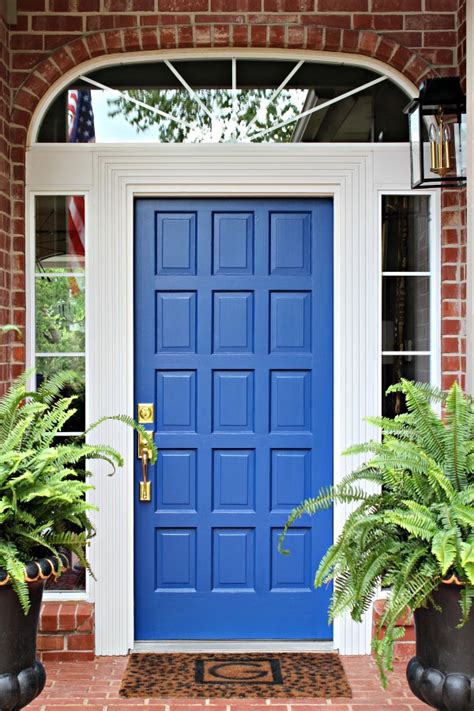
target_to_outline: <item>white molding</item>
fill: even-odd
[[[430,367],[430,378],[431,384],[440,388],[442,384],[442,364],[441,360],[442,346],[441,289],[441,192],[439,189],[425,192],[431,196],[430,249],[430,348],[431,352]]]
[[[36,106],[28,131],[26,143],[27,147],[34,145],[43,118],[47,110],[58,94],[80,75],[116,64],[129,64],[143,62],[169,61],[191,59],[195,61],[210,59],[248,59],[304,61],[322,62],[353,66],[370,69],[387,77],[403,90],[410,99],[418,95],[418,89],[414,83],[396,69],[378,59],[353,53],[324,51],[320,50],[305,50],[261,48],[191,48],[175,50],[154,50],[105,55],[88,60],[62,74],[60,78],[52,84]]]
[[[63,602],[68,601],[85,602],[89,602],[89,597],[86,591],[53,591],[45,590],[43,597],[43,602]]]
[[[350,444],[368,439],[373,433],[362,417],[380,411],[380,243],[378,225],[378,195],[381,190],[409,192],[408,145],[398,144],[190,145],[152,146],[83,146],[88,156],[73,173],[69,168],[77,147],[37,145],[27,152],[27,178],[30,191],[43,190],[72,193],[87,191],[89,215],[87,257],[87,301],[88,313],[86,375],[88,385],[87,422],[105,414],[120,412],[133,413],[133,201],[136,196],[330,196],[334,197],[334,318],[334,452],[336,482],[354,465],[354,460],[340,458],[340,452]],[[125,455],[126,467],[111,479],[97,465],[93,500],[99,507],[98,534],[91,548],[91,561],[98,581],[90,581],[89,596],[96,604],[97,654],[126,654],[133,644],[133,436],[115,423],[105,424],[97,436],[115,445]],[[363,654],[369,651],[371,624],[370,615],[359,625],[347,617],[336,621],[334,626],[335,646],[346,654]],[[336,506],[334,518],[334,535],[338,535],[349,510],[345,506]],[[395,153],[400,168],[393,170]],[[406,178],[405,183],[399,178],[403,168]]]

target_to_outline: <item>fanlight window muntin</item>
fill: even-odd
[[[408,141],[407,122],[401,111],[408,97],[396,83],[373,69],[311,60],[237,59],[199,59],[195,58],[113,65],[83,73],[55,98],[44,115],[37,136],[37,143],[95,142],[100,143],[146,142],[160,143],[345,142]],[[71,135],[67,117],[72,92],[91,94],[95,128],[93,137]]]

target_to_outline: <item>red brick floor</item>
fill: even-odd
[[[340,698],[326,699],[263,699],[229,700],[215,699],[207,700],[189,699],[124,699],[119,697],[121,678],[127,663],[127,657],[101,657],[92,662],[68,662],[48,663],[46,667],[48,679],[45,691],[27,708],[45,711],[72,711],[76,709],[91,711],[124,711],[128,709],[138,711],[143,707],[144,711],[193,711],[208,708],[212,711],[263,711],[262,707],[268,706],[272,711],[321,711],[321,707],[327,707],[333,711],[377,711],[384,708],[393,711],[427,711],[429,707],[419,701],[411,694],[405,679],[405,663],[397,663],[387,691],[381,689],[374,663],[371,657],[344,656],[342,660],[354,695],[351,699]]]

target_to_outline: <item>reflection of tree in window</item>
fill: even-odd
[[[184,90],[145,90],[137,89],[126,92],[130,96],[165,112],[178,116],[195,125],[192,130],[152,113],[122,97],[109,100],[109,116],[123,115],[131,125],[135,126],[138,132],[143,132],[153,126],[156,130],[156,138],[162,142],[204,142],[212,140],[229,141],[236,140],[244,134],[249,122],[257,115],[252,130],[256,132],[298,114],[302,109],[306,92],[301,90],[283,90],[273,103],[267,103],[274,90],[259,89],[242,91],[200,89],[196,91],[197,95],[218,120],[218,124],[212,124],[211,119],[188,92]],[[274,131],[267,136],[254,138],[255,142],[269,141],[274,142],[289,142],[294,129],[294,124],[290,124]],[[219,136],[213,135],[217,129]]]
[[[71,276],[66,277],[44,277],[36,279],[36,334],[37,352],[83,352],[85,347],[85,299],[84,280]]]

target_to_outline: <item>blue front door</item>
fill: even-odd
[[[290,510],[305,497],[332,483],[333,315],[332,201],[328,199],[138,199],[135,211],[135,403],[155,402],[154,432],[160,456],[151,471],[153,501],[141,504],[137,499],[141,468],[137,459],[135,480],[135,640],[186,639],[331,639],[333,633],[326,620],[330,590],[311,587],[316,566],[332,539],[332,512],[300,520],[287,537],[288,557],[277,553],[277,541]]]

